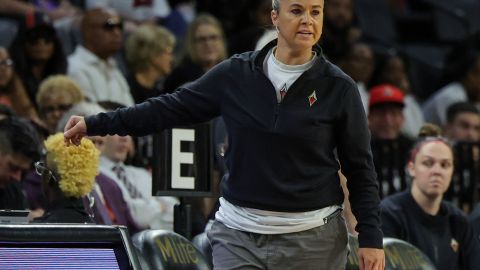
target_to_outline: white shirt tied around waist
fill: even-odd
[[[311,229],[326,224],[325,218],[339,210],[341,206],[335,205],[316,210],[304,212],[279,212],[262,210],[251,208],[237,206],[220,197],[220,207],[215,216],[216,220],[222,223],[229,228],[253,233],[266,234],[281,234],[299,232]]]

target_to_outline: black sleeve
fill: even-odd
[[[113,112],[102,113],[92,116],[86,118],[87,130],[88,135],[100,135],[100,136],[117,134],[122,135],[142,136],[156,132],[159,132],[167,128],[204,122],[209,120],[219,115],[221,108],[221,100],[223,96],[223,92],[227,87],[230,76],[228,70],[231,61],[227,60],[218,65],[196,81],[186,85],[173,93],[160,96],[148,99],[144,102],[130,107],[119,109]]]
[[[342,171],[347,178],[347,184],[352,211],[358,222],[356,229],[359,233],[359,247],[383,248],[382,241],[383,237],[380,225],[379,200],[378,188],[370,144],[370,135],[365,114],[358,91],[353,83],[345,81],[346,85],[341,104],[340,124],[336,132],[338,135],[338,154],[341,165]]]

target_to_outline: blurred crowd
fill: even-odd
[[[89,139],[98,153],[98,172],[88,191],[66,194],[60,183],[71,178],[59,166],[64,158],[42,141],[62,131],[69,115],[86,116],[144,102],[149,98],[174,92],[179,87],[200,77],[218,63],[234,54],[258,49],[275,38],[277,33],[271,26],[271,0],[40,0],[1,0],[0,8],[0,209],[31,209],[32,219],[49,222],[94,222],[100,224],[119,224],[127,226],[132,233],[145,229],[173,229],[173,207],[180,199],[172,197],[152,197],[153,136],[138,137],[120,136],[93,137]],[[411,185],[411,176],[406,168],[411,160],[411,150],[422,126],[426,123],[435,124],[452,145],[455,161],[451,181],[440,194],[471,217],[472,226],[480,227],[479,189],[480,103],[480,34],[480,1],[354,0],[325,0],[323,33],[319,44],[326,58],[338,66],[356,82],[368,119],[372,140],[372,149],[382,198],[408,189]],[[221,119],[215,119],[212,124],[215,170],[213,182],[217,185],[226,169],[222,158],[228,146],[228,137]],[[215,198],[193,198],[193,235],[201,233],[215,210]],[[57,215],[60,208],[72,209],[79,215]]]

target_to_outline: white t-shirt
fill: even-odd
[[[314,60],[316,57],[316,53],[312,51],[312,59],[306,63],[301,65],[287,65],[282,63],[274,57],[274,52],[277,48],[275,47],[270,50],[265,58],[264,65],[263,65],[265,74],[271,81],[275,89],[277,96],[277,101],[281,103],[281,98],[280,91],[283,87],[288,93],[288,90],[293,83],[300,77],[302,73],[312,67]]]

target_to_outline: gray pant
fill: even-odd
[[[269,235],[251,233],[230,229],[216,220],[211,229],[207,234],[213,249],[213,258],[214,270],[256,269],[310,269],[315,270],[324,269],[328,270],[345,269],[348,252],[348,236],[345,222],[341,214],[336,213],[325,225],[308,230],[296,233]]]

